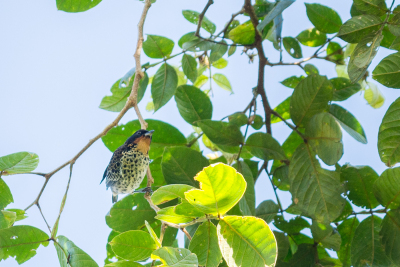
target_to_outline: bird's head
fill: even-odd
[[[150,148],[152,137],[154,130],[149,131],[141,129],[141,130],[136,131],[131,137],[129,137],[125,143],[129,148],[134,148],[134,147],[141,152],[145,154],[147,154]]]

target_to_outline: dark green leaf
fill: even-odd
[[[215,83],[217,83],[217,85],[223,89],[228,91],[232,93],[233,92],[232,89],[231,85],[229,81],[225,75],[217,73],[214,73],[212,77]]]
[[[163,152],[165,147],[174,146],[181,146],[186,145],[186,139],[184,135],[177,129],[173,126],[167,123],[157,120],[147,119],[146,121],[148,124],[148,130],[155,130],[155,133],[152,137],[151,150],[150,148],[149,154],[150,158],[154,159],[160,157]],[[129,122],[125,124],[120,125],[111,129],[106,135],[102,137],[102,141],[111,152],[113,152],[127,140],[131,136],[138,130],[142,128],[138,120],[134,120]]]
[[[372,77],[380,83],[388,87],[397,89],[400,88],[400,52],[394,54],[392,54],[384,58],[375,68],[372,73],[373,75]]]
[[[322,32],[329,33],[334,33],[338,32],[342,23],[341,19],[337,12],[330,8],[323,5],[317,4],[309,4],[305,3],[306,7],[307,15],[310,20],[317,29]]]
[[[290,96],[283,101],[276,107],[274,108],[274,112],[275,111],[282,116],[285,120],[289,120],[290,118],[290,101],[291,97]],[[272,115],[271,119],[271,123],[276,123],[281,121],[281,119],[280,118],[273,115]]]
[[[57,239],[58,244],[55,243],[54,245],[57,251],[57,253],[60,264],[61,267],[73,266],[76,267],[98,267],[98,264],[86,253],[81,249],[74,244],[74,243],[64,236],[58,236]]]
[[[251,125],[253,129],[254,128],[256,130],[262,129],[260,128],[264,125],[263,118],[259,115],[255,115],[253,122]]]
[[[185,18],[186,19],[190,22],[196,25],[198,24],[199,20],[199,16],[200,14],[198,12],[190,10],[183,10],[182,13]],[[204,16],[202,22],[201,27],[208,32],[212,34],[215,32],[216,28],[215,24],[211,22],[208,18]]]
[[[154,106],[154,110],[156,111],[167,103],[172,97],[175,93],[178,83],[178,77],[176,72],[174,68],[169,65],[165,63],[157,70],[152,81],[151,91],[153,99]]]
[[[134,261],[146,260],[157,247],[150,235],[146,232],[137,230],[131,230],[118,235],[110,242],[109,242],[113,250],[117,256],[127,260]]]
[[[397,210],[392,210],[387,213],[382,222],[382,227],[379,234],[381,238],[381,242],[386,254],[397,266],[400,265],[400,239],[398,238],[400,235],[400,209],[395,209]]]
[[[338,230],[341,237],[342,241],[338,255],[339,259],[343,262],[343,267],[350,267],[351,265],[351,245],[355,232],[355,231],[359,224],[357,217],[353,217],[343,221],[338,227]]]
[[[287,191],[290,189],[289,172],[289,166],[285,165],[283,165],[274,169],[272,173],[273,177],[272,181],[276,187],[283,191]]]
[[[277,262],[279,262],[279,260],[284,260],[287,255],[289,251],[290,247],[290,245],[288,237],[284,233],[276,231],[273,231],[276,241],[278,247],[278,251]],[[277,266],[279,266],[278,264]]]
[[[302,230],[310,227],[310,224],[304,219],[300,217],[296,217],[292,219],[291,218],[288,222],[284,220],[283,216],[279,215],[274,218],[274,224],[277,228],[286,233],[290,234],[294,234],[298,233]]]
[[[330,80],[334,88],[333,96],[332,100],[335,101],[343,101],[347,99],[353,95],[361,90],[361,85],[358,83],[352,83],[349,79],[343,77],[339,77],[330,79]]]
[[[289,261],[287,266],[293,267],[298,266],[304,266],[311,267],[316,266],[315,263],[315,257],[319,257],[316,255],[316,251],[314,246],[310,244],[300,244],[297,249],[293,256]]]
[[[187,42],[189,42],[197,39],[196,35],[195,37],[195,32],[190,32],[184,35],[178,40],[178,44],[180,48],[183,48],[183,44]]]
[[[185,121],[195,126],[196,121],[208,119],[211,119],[213,107],[210,98],[202,91],[196,87],[188,85],[182,85],[177,88],[175,95],[175,99],[179,112]]]
[[[194,52],[208,51],[209,50],[214,46],[214,43],[194,36],[191,36],[192,39],[182,44],[182,48],[189,51]]]
[[[356,140],[364,144],[368,143],[367,142],[367,139],[364,131],[361,125],[355,117],[350,113],[346,110],[340,106],[335,104],[332,104],[330,108],[330,114],[332,114],[339,123],[344,130]]]
[[[268,223],[269,223],[272,221],[279,211],[279,207],[274,201],[270,200],[265,200],[258,205],[256,209],[256,216],[262,219]]]
[[[387,7],[385,1],[386,0],[353,0],[353,3],[356,9],[365,14],[368,14],[380,16],[384,15],[386,13]]]
[[[245,180],[247,185],[246,190],[243,197],[240,199],[239,203],[239,207],[241,211],[242,215],[250,216],[254,216],[256,214],[255,207],[255,195],[254,180],[253,175],[248,165],[243,161],[237,161],[233,166],[238,172],[242,174]]]
[[[198,260],[196,254],[192,253],[191,252],[191,251],[187,249],[167,247],[163,247],[158,249],[152,253],[151,258],[154,260],[160,260],[163,264],[163,266],[185,267],[198,266]]]
[[[346,219],[351,215],[352,215],[353,211],[353,210],[352,206],[349,201],[346,201],[345,205],[340,216],[333,221],[336,223],[342,221]]]
[[[244,23],[231,30],[229,33],[229,39],[231,39],[234,43],[246,45],[250,45],[254,43],[255,41],[255,30],[253,24],[250,22],[252,21],[248,21]]]
[[[376,32],[381,27],[382,21],[379,17],[371,15],[363,15],[357,16],[352,18],[344,23],[341,27],[339,32],[337,36],[349,43],[357,43],[368,34]]]
[[[102,0],[56,0],[57,8],[59,10],[61,10],[67,12],[81,12],[86,11],[94,7],[99,4]]]
[[[336,251],[340,249],[341,242],[341,238],[339,234],[335,231],[334,231],[332,226],[328,224],[323,224],[319,223],[314,220],[311,226],[311,231],[315,242],[320,243],[324,247],[328,249],[332,249]]]
[[[384,36],[382,41],[381,42],[381,46],[386,48],[390,49],[399,50],[395,48],[397,47],[391,47],[391,46],[394,42],[396,38],[390,31],[387,25],[383,28],[382,32],[383,36]]]
[[[380,178],[375,181],[374,186],[374,194],[376,198],[382,206],[392,209],[396,209],[400,207],[400,167],[395,168],[391,168],[387,169],[381,174]]]
[[[237,46],[235,45],[231,45],[229,48],[228,52],[228,56],[230,56],[234,54],[236,50]]]
[[[182,67],[183,71],[190,81],[195,82],[197,78],[197,62],[195,58],[190,55],[186,54],[184,54],[182,58]]]
[[[284,37],[282,40],[285,50],[294,58],[302,58],[302,51],[300,46],[298,42],[295,38],[291,37]]]
[[[162,58],[166,57],[170,55],[172,51],[174,46],[174,42],[166,37],[154,35],[147,35],[147,38],[145,42],[143,42],[143,50],[146,55],[151,58]]]
[[[197,187],[198,183],[194,181],[195,175],[205,167],[209,165],[208,161],[201,153],[186,147],[174,147],[172,148],[166,148],[164,152],[161,167],[162,165],[162,171],[167,184],[185,184]]]
[[[326,50],[327,58],[329,60],[334,62],[343,64],[344,63],[343,58],[344,60],[343,50],[340,44],[339,44],[335,42],[329,42],[329,43]]]
[[[3,174],[3,175],[7,175],[25,173],[35,170],[38,165],[39,162],[39,158],[37,154],[28,152],[19,152],[15,153],[0,157],[0,172],[4,173]]]
[[[233,124],[240,127],[247,124],[248,123],[248,119],[246,115],[244,113],[240,112],[237,112],[233,114],[228,116],[229,123]]]
[[[326,40],[326,34],[319,31],[315,28],[311,28],[303,31],[296,37],[298,41],[302,44],[306,46],[315,47],[320,46],[324,44]]]
[[[162,173],[161,166],[162,157],[157,157],[159,158],[154,159],[149,165],[152,176],[154,180],[153,187],[157,187],[165,185],[166,183]],[[143,188],[147,187],[147,173],[146,175],[139,187],[139,188]]]
[[[332,98],[333,94],[333,86],[325,76],[314,75],[310,75],[299,83],[296,87],[293,94],[291,98],[291,106],[290,111],[291,117],[294,123],[299,126],[305,125],[311,117],[318,113],[328,110],[329,106],[328,103]]]
[[[391,33],[396,36],[400,36],[400,13],[396,13],[389,21],[388,27]]]
[[[210,63],[212,63],[218,60],[227,52],[228,48],[228,47],[225,41],[222,40],[220,43],[222,44],[217,44],[213,45],[213,46],[210,53],[210,58],[209,56]]]
[[[282,160],[286,159],[285,153],[279,143],[269,134],[265,133],[257,132],[248,137],[246,141],[245,148],[247,150],[253,155],[259,158],[267,161],[272,159],[277,160]]]
[[[318,69],[313,65],[311,64],[306,64],[304,67],[304,71],[305,71],[307,75],[311,75],[314,74],[318,75],[319,73]]]
[[[8,186],[4,181],[4,180],[0,178],[0,210],[2,210],[9,204],[14,202],[13,197],[10,190]]]
[[[301,81],[306,77],[302,76],[298,77],[296,76],[292,76],[288,78],[281,82],[281,84],[287,87],[291,88],[295,88],[300,82]]]

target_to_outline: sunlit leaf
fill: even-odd
[[[94,7],[99,4],[102,0],[56,0],[57,9],[60,10],[67,12],[74,12],[72,13],[86,11]]]
[[[190,10],[183,10],[182,13],[185,18],[186,19],[190,22],[196,25],[198,24],[199,18],[200,13]],[[202,22],[201,27],[204,29],[208,32],[212,34],[215,32],[216,28],[215,24],[210,21],[206,16],[204,16]]]
[[[163,264],[163,266],[186,267],[198,266],[198,260],[196,254],[193,253],[192,254],[190,250],[181,248],[164,247],[158,249],[152,253],[151,258],[154,260],[160,260]]]
[[[147,35],[147,38],[145,42],[143,42],[143,50],[146,55],[151,58],[162,58],[166,57],[170,55],[172,51],[174,46],[174,42],[166,37],[154,35]]]
[[[228,92],[233,92],[232,89],[232,87],[229,81],[225,75],[217,73],[214,73],[212,77],[215,83],[217,83],[218,86],[225,90],[230,91]]]
[[[61,267],[75,266],[78,267],[98,267],[98,264],[86,253],[80,248],[75,245],[74,243],[64,236],[58,236],[57,239],[58,245],[56,242],[54,245],[57,251],[57,253],[60,264]]]
[[[329,33],[335,33],[339,31],[342,22],[340,17],[336,11],[326,6],[319,4],[309,4],[305,3],[306,7],[307,15],[310,20],[317,29],[322,32]]]
[[[296,37],[298,41],[302,44],[306,46],[315,47],[320,46],[324,44],[326,40],[326,34],[319,31],[315,28],[311,28],[303,31]]]
[[[282,40],[285,50],[294,58],[302,58],[302,51],[300,46],[298,42],[295,38],[291,37],[284,37]]]
[[[290,101],[291,97],[290,96],[283,101],[276,107],[274,108],[274,112],[275,111],[283,117],[283,119],[288,120],[290,119]],[[281,121],[281,119],[280,118],[273,115],[272,115],[271,119],[271,123],[276,123]]]
[[[168,185],[161,187],[154,192],[151,197],[152,200],[155,205],[158,205],[171,200],[175,199],[179,197],[182,199],[185,199],[184,192],[188,191],[189,190],[194,189],[192,186],[184,184],[170,184],[172,185]]]
[[[10,190],[8,186],[4,181],[4,180],[0,178],[0,210],[2,210],[9,204],[14,202],[14,200]]]
[[[132,230],[123,233],[117,236],[110,242],[109,242],[112,248],[116,255],[124,259],[132,261],[138,261],[147,259],[151,254],[157,247],[155,243],[151,237],[147,232],[136,230]]]
[[[39,158],[37,154],[28,152],[19,152],[15,153],[0,157],[0,170],[3,174],[4,175],[15,174],[26,173],[35,170],[38,165],[39,162]]]
[[[253,24],[250,22],[252,21],[248,21],[244,23],[231,30],[229,33],[229,39],[230,39],[235,43],[239,44],[248,45],[253,44],[255,41],[255,30]]]

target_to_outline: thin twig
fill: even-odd
[[[30,172],[27,174],[31,174],[45,177],[46,175],[46,173],[34,172]]]
[[[185,228],[182,228],[181,230],[186,236],[189,240],[190,242],[192,239],[192,238]]]
[[[48,228],[50,233],[51,233],[51,229],[43,213],[39,204],[38,202],[36,205],[38,208],[42,217],[44,220]]]
[[[204,133],[202,131],[202,133],[197,136],[197,137],[190,141],[187,145],[187,147],[191,147],[195,143],[202,137]]]
[[[303,140],[305,142],[307,142],[307,140],[303,133],[301,133],[298,129],[298,128],[291,124],[278,113],[274,110],[272,110],[271,113],[275,116],[282,120],[286,125],[294,131],[296,131],[300,136]]]
[[[227,23],[221,32],[220,32],[215,36],[220,36],[222,33],[224,38],[226,33],[226,32],[230,25],[238,15],[243,14],[245,10],[244,10],[243,6],[242,9],[236,13],[232,14],[231,18]]]
[[[244,140],[246,140],[247,135],[249,126],[250,126],[250,118],[247,123],[244,136]],[[244,144],[245,143],[241,144],[240,143],[240,147],[237,157],[237,161],[239,161],[240,157],[240,155],[242,151]],[[251,117],[252,109],[252,107],[250,107],[249,110],[249,118]]]
[[[162,244],[165,233],[167,226],[164,222],[162,222],[160,234],[160,238],[159,239],[161,244]]]
[[[213,0],[208,0],[208,1],[205,7],[201,13],[200,12],[197,28],[195,34],[195,36],[199,37],[201,35],[199,34],[203,19],[208,9],[214,2]]]
[[[277,188],[274,184],[270,175],[267,169],[268,168],[267,164],[264,168],[265,172],[266,172],[272,186],[274,193],[276,197],[277,202],[279,209],[280,213],[283,214],[283,210],[279,197],[277,193]]]

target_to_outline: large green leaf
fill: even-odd
[[[323,247],[337,251],[340,249],[341,242],[341,238],[337,231],[334,231],[332,226],[329,224],[325,224],[319,223],[314,220],[311,226],[311,230],[313,238],[316,243],[320,243]]]
[[[109,243],[111,245],[112,249],[117,256],[127,260],[134,261],[146,260],[157,247],[155,243],[151,237],[147,232],[136,230],[131,230],[118,235]]]
[[[227,165],[221,163],[217,163],[207,167],[197,174],[195,178],[200,184],[200,189],[195,189],[185,192],[186,200],[195,207],[207,214],[217,215],[222,216],[234,206],[242,197],[246,189],[246,182],[241,174],[239,173],[233,168]]]
[[[277,113],[281,115],[283,119],[288,120],[290,119],[290,101],[291,97],[290,96],[287,98],[276,107],[274,109]],[[280,118],[273,115],[272,115],[271,119],[271,123],[276,123],[281,121],[281,119]]]
[[[356,83],[358,81],[363,78],[369,66],[376,54],[380,46],[383,36],[381,33],[377,34],[376,33],[372,33],[361,40],[357,45],[350,58],[348,68],[348,72],[350,79],[352,83]]]
[[[295,38],[291,37],[284,37],[282,40],[285,50],[294,58],[302,58],[302,51],[300,46],[298,42]]]
[[[166,37],[154,35],[147,35],[147,38],[145,42],[143,42],[143,50],[146,55],[151,58],[162,58],[166,57],[170,55],[172,51],[174,46],[174,42]]]
[[[59,243],[54,243],[55,248],[56,248],[59,261],[61,267],[66,267],[70,266],[77,267],[98,267],[98,264],[86,253],[80,248],[75,245],[74,243],[64,236],[57,236],[57,242]]]
[[[190,55],[186,54],[185,53],[182,57],[182,68],[184,73],[187,77],[193,84],[197,79],[198,74],[197,71],[197,62],[195,58]]]
[[[48,245],[49,237],[46,233],[39,229],[31,226],[19,225],[4,229],[0,229],[0,261],[8,258],[9,257],[14,257],[18,264],[22,264],[31,258],[36,255],[36,250],[41,243],[44,247]]]
[[[0,178],[0,210],[2,210],[9,204],[14,202],[14,200],[10,190],[8,186],[4,181],[4,180]]]
[[[167,103],[172,97],[175,93],[178,83],[178,77],[176,72],[174,68],[168,64],[164,63],[157,71],[152,81],[151,91],[153,99],[154,106],[154,110],[156,111]]]
[[[111,90],[112,95],[103,97],[101,102],[99,108],[114,112],[120,112],[125,105],[128,98],[131,92],[135,75],[131,76],[133,77],[129,77],[129,82],[123,87],[121,83],[121,79],[114,83],[110,90]],[[138,90],[137,101],[139,104],[143,97],[149,81],[149,77],[145,71],[143,78],[140,81]]]
[[[196,254],[192,253],[191,252],[190,250],[182,248],[163,247],[158,249],[152,253],[151,258],[154,260],[159,260],[164,264],[161,266],[170,267],[191,267],[198,266],[198,260]]]
[[[396,89],[400,88],[400,52],[398,52],[390,55],[384,58],[375,68],[372,73],[372,75],[373,79],[386,86],[392,88],[396,88]]]
[[[306,7],[307,15],[310,20],[317,29],[322,32],[329,33],[334,33],[338,32],[342,23],[341,19],[337,12],[330,8],[323,5],[317,4],[309,4],[305,3]]]
[[[288,222],[284,220],[283,216],[279,215],[274,218],[274,225],[279,229],[284,232],[288,234],[297,234],[302,230],[310,227],[310,225],[307,220],[303,219],[305,218],[297,217],[290,219]]]
[[[319,222],[329,222],[334,220],[340,215],[346,201],[340,196],[343,191],[338,172],[322,169],[318,161],[309,146],[305,144],[301,144],[296,150],[291,160],[289,171],[289,177],[291,181],[290,191],[292,194],[292,198],[297,207],[311,217],[315,219]]]
[[[228,79],[225,75],[217,73],[215,73],[212,77],[215,83],[217,83],[217,85],[223,89],[228,91],[232,93],[232,87]]]
[[[198,183],[194,181],[194,176],[199,172],[205,167],[209,165],[208,161],[201,153],[189,148],[185,147],[175,147],[173,148],[166,148],[164,152],[162,161],[161,165],[163,174],[167,184],[185,184],[197,187]]]
[[[102,0],[56,0],[57,9],[60,10],[67,12],[81,12],[86,11],[94,7],[99,4]]]
[[[398,168],[387,169],[381,174],[380,178],[375,181],[374,186],[374,194],[379,203],[385,207],[392,209],[396,209],[400,207],[400,167],[396,167]]]
[[[392,210],[387,213],[382,222],[382,226],[379,234],[381,239],[381,242],[387,256],[398,266],[400,265],[400,209],[395,209],[397,210]]]
[[[358,83],[352,83],[349,79],[342,77],[331,78],[330,81],[334,88],[333,96],[332,100],[335,101],[343,101],[347,99],[353,95],[361,90],[361,85]]]
[[[274,201],[270,200],[265,200],[258,205],[256,209],[256,216],[262,219],[268,223],[269,223],[272,221],[279,211],[279,207]]]
[[[273,266],[275,262],[277,254],[277,247],[274,235],[264,220],[254,217],[247,216],[243,217],[239,216],[225,216],[219,223],[217,229],[219,244],[222,254],[229,267],[237,267],[241,266],[252,267],[256,267]]]
[[[321,32],[315,28],[311,28],[301,32],[301,33],[296,36],[297,40],[302,44],[306,46],[315,47],[320,46],[324,44],[326,40],[326,34]]]
[[[218,245],[217,227],[213,223],[209,221],[205,221],[197,228],[196,232],[191,241],[189,246],[189,250],[196,254],[198,258],[198,264],[202,266],[213,267],[217,267],[221,261],[222,255]]]
[[[16,212],[4,210],[0,210],[0,229],[8,228],[13,225],[17,218],[17,216]]]
[[[236,27],[229,32],[229,39],[231,39],[234,43],[246,45],[250,45],[254,43],[255,41],[255,29],[251,21],[248,21]]]
[[[250,168],[249,167],[244,161],[237,161],[233,166],[238,172],[242,174],[245,180],[247,185],[246,190],[243,197],[240,199],[239,203],[239,207],[241,211],[242,215],[249,215],[247,216],[255,215],[255,195],[254,180],[253,175]]]
[[[0,172],[3,172],[3,175],[15,174],[26,173],[35,170],[38,165],[39,161],[39,158],[37,154],[28,152],[19,152],[15,153],[0,157]]]
[[[332,99],[333,93],[333,86],[325,76],[311,75],[301,81],[296,87],[291,98],[291,106],[290,111],[291,117],[294,123],[299,126],[306,125],[309,119],[316,114],[325,111],[329,108],[328,102]]]
[[[192,186],[184,184],[170,184],[172,185],[167,185],[159,188],[152,194],[151,198],[154,204],[157,205],[164,203],[177,198],[185,199],[184,191],[185,192],[189,190],[194,189]]]
[[[238,126],[226,122],[218,121],[207,120],[197,121],[197,126],[201,128],[206,136],[215,144],[224,151],[230,153],[237,153],[239,150],[239,145],[244,143],[244,138]]]
[[[343,154],[342,134],[341,129],[338,123],[332,115],[328,113],[320,113],[313,116],[310,120],[306,128],[306,135],[310,145],[314,148],[319,157],[325,164],[329,165],[333,165],[339,161]]]
[[[198,24],[199,18],[200,13],[190,10],[183,10],[182,13],[185,18],[186,19],[190,22],[196,25]],[[215,32],[216,28],[215,24],[210,21],[206,16],[204,16],[202,22],[201,27],[208,32],[212,34]]]
[[[385,0],[353,0],[354,7],[359,11],[363,13],[374,15],[381,16],[385,14],[387,10],[387,6],[386,5]]]
[[[400,13],[396,13],[389,21],[388,28],[392,34],[396,36],[400,36]]]
[[[121,200],[114,204],[109,213],[106,217],[106,222],[109,227],[118,232],[125,232],[131,230],[137,230],[142,228],[145,224],[145,220],[151,223],[155,221],[154,217],[157,215],[140,193],[127,196]]]
[[[390,261],[385,254],[383,246],[381,244],[379,234],[382,219],[376,216],[372,215],[361,222],[358,226],[356,230],[352,241],[351,248],[351,262],[354,267],[371,266],[391,266]]]
[[[346,182],[346,186],[348,191],[348,197],[355,205],[369,209],[372,209],[378,206],[379,204],[373,193],[373,187],[374,183],[379,177],[377,173],[369,166],[360,166],[354,167],[347,165],[341,169],[341,181]]]
[[[399,162],[400,162],[400,102],[400,98],[397,98],[390,106],[387,111],[383,118],[379,129],[378,138],[378,150],[381,160],[388,166],[392,166]]]
[[[274,160],[282,160],[286,159],[285,153],[280,145],[270,134],[266,133],[257,132],[248,137],[246,141],[245,147],[252,155],[257,157],[266,161],[273,159]]]
[[[147,119],[146,121],[148,124],[148,130],[156,130],[152,137],[152,142],[150,148],[149,154],[150,158],[154,159],[160,157],[163,152],[165,147],[176,146],[181,146],[186,145],[186,138],[178,129],[171,125],[167,123],[157,120]],[[135,120],[129,122],[125,124],[122,124],[111,129],[106,135],[101,138],[106,147],[112,152],[113,152],[127,140],[131,136],[138,130],[142,129],[139,120]]]
[[[351,245],[357,226],[358,228],[359,222],[356,216],[343,221],[338,227],[339,234],[341,235],[342,242],[340,248],[341,249],[337,252],[339,258],[343,264],[343,267],[350,267],[351,265]]]
[[[221,59],[224,54],[228,51],[228,47],[225,41],[223,39],[220,43],[213,45],[211,50],[209,59],[210,63],[216,62],[217,60]]]
[[[175,95],[175,99],[179,112],[185,121],[195,126],[196,121],[208,119],[211,119],[212,115],[213,107],[210,98],[202,91],[196,87],[188,85],[182,85],[177,88]]]
[[[371,33],[376,32],[381,27],[382,21],[379,17],[372,15],[363,15],[357,16],[352,18],[344,23],[341,27],[339,32],[337,36],[349,43],[356,43],[360,42],[363,37]]]

